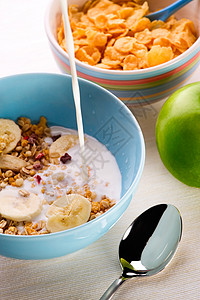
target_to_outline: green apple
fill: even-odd
[[[196,83],[189,84],[181,88],[171,95],[164,104],[159,114],[156,125],[156,140],[158,151],[162,161],[168,170],[180,181],[190,186],[196,187],[200,187],[200,82],[194,82]]]

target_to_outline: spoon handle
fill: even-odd
[[[166,21],[170,16],[180,9],[193,0],[179,0],[166,7],[165,8],[150,14],[146,16],[152,21],[156,19],[163,20],[161,21]]]
[[[111,299],[115,292],[123,282],[125,282],[126,279],[121,276],[121,277],[115,280],[109,287],[101,297],[99,300],[107,300]]]

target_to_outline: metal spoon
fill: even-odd
[[[179,212],[175,206],[167,204],[162,204],[151,207],[140,215],[140,216],[136,218],[126,231],[119,245],[119,259],[121,267],[123,271],[122,275],[114,281],[100,299],[101,300],[107,300],[111,298],[120,285],[126,281],[126,279],[137,276],[148,276],[153,275],[161,271],[168,263],[170,261],[176,250],[182,234],[182,220]]]
[[[165,21],[173,14],[180,9],[193,0],[179,0],[160,10],[150,14],[146,15],[151,21],[156,20],[160,20]]]

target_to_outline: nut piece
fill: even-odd
[[[100,202],[100,207],[103,211],[104,210],[110,207],[110,204],[108,199],[102,199]]]
[[[0,222],[0,228],[4,229],[6,227],[7,223],[8,222],[4,219],[3,218]]]
[[[23,170],[21,171],[27,175],[29,175],[30,171],[24,167],[21,169]]]
[[[24,189],[20,189],[22,190],[19,190],[19,194],[24,197],[27,197],[31,194],[29,192]]]
[[[5,173],[5,177],[9,177],[8,178],[13,176],[13,171],[9,170],[8,169]]]
[[[17,187],[21,187],[23,184],[24,180],[22,178],[18,178],[17,180],[16,178],[15,184]]]
[[[17,235],[18,231],[18,229],[16,227],[12,226],[10,226],[6,231],[5,229],[5,234]]]
[[[91,203],[91,212],[95,213],[95,214],[100,211],[100,203],[95,201]]]
[[[0,185],[1,188],[5,188],[6,187],[8,183],[6,182],[1,182]]]

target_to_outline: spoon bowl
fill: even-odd
[[[119,245],[119,259],[121,267],[123,271],[119,279],[115,280],[100,299],[101,300],[106,300],[110,299],[118,288],[126,279],[137,276],[148,276],[156,274],[165,268],[173,256],[176,250],[182,235],[182,220],[179,212],[175,206],[168,204],[159,204],[148,209],[135,219],[125,232]]]

